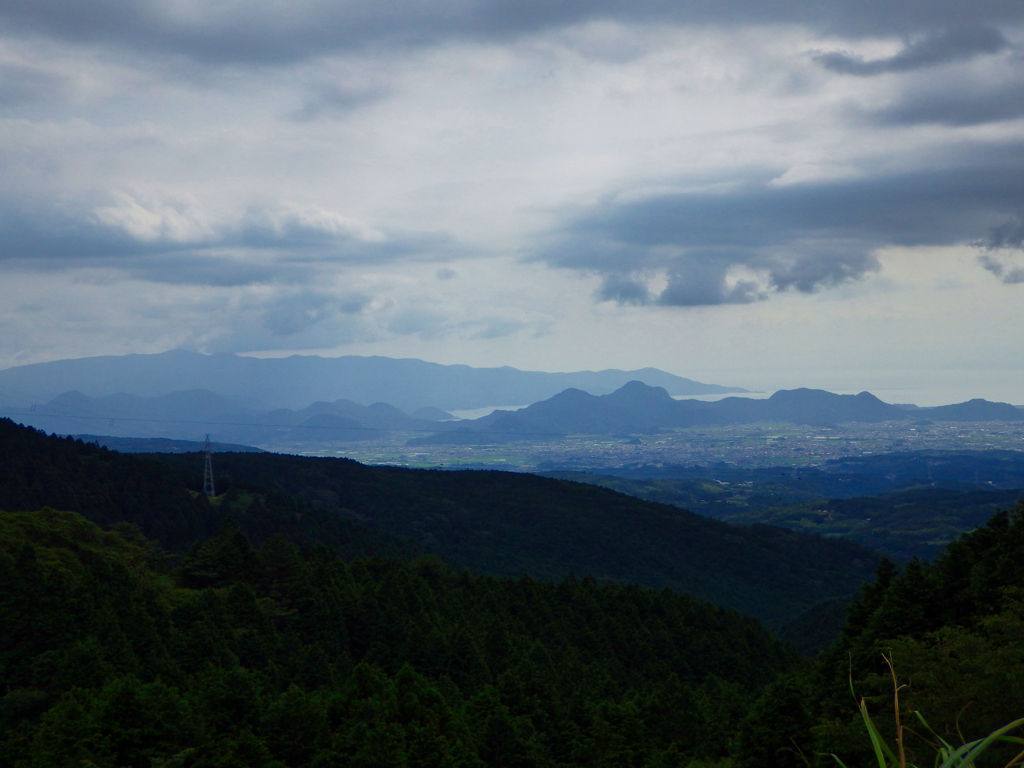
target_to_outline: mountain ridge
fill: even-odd
[[[365,440],[380,437],[385,430],[429,431],[437,428],[438,421],[413,417],[389,404],[380,402],[364,406],[342,398],[333,402],[317,401],[301,409],[252,410],[207,390],[189,390],[151,398],[120,393],[93,399],[77,391],[63,393],[38,409],[17,416],[18,420],[30,426],[59,434],[79,434],[87,426],[103,422],[110,438],[165,438],[175,440],[195,440],[204,432],[213,432],[219,440],[229,439],[234,442],[298,441],[305,442]]]
[[[457,565],[491,575],[517,577],[526,573],[551,582],[575,574],[684,592],[777,625],[823,599],[849,594],[869,578],[878,557],[873,551],[849,542],[835,542],[766,526],[733,526],[669,506],[645,501],[594,486],[524,474],[495,471],[439,471],[367,466],[350,460],[261,453],[218,453],[213,463],[219,497],[211,502],[201,493],[203,458],[195,454],[125,455],[66,438],[45,435],[0,418],[0,497],[7,508],[26,511],[46,506],[76,512],[103,526],[129,521],[176,552],[186,550],[196,539],[211,535],[229,509],[247,534],[262,542],[277,533],[323,543],[352,552],[393,549],[431,551]]]
[[[32,364],[0,370],[0,399],[22,406],[50,399],[69,390],[78,390],[93,398],[122,392],[148,398],[177,391],[205,389],[251,408],[302,408],[314,401],[332,401],[343,398],[365,405],[383,400],[409,413],[425,406],[447,410],[465,410],[503,404],[533,403],[573,386],[598,394],[608,394],[634,378],[669,389],[675,395],[721,394],[748,391],[741,388],[706,384],[655,369],[560,372],[525,371],[510,367],[476,368],[465,365],[444,365],[411,358],[400,359],[377,356],[255,358],[223,353],[206,355],[181,349],[157,354],[92,357]]]
[[[819,426],[853,422],[872,423],[927,418],[938,420],[960,420],[965,414],[980,420],[1003,420],[1024,421],[1024,411],[1007,404],[976,400],[963,404],[911,410],[884,402],[868,391],[853,395],[841,395],[811,388],[778,391],[765,400],[729,396],[716,402],[673,399],[665,389],[633,380],[611,394],[595,396],[579,390],[567,390],[549,399],[516,411],[497,411],[478,420],[440,423],[435,434],[410,440],[409,446],[452,443],[466,444],[561,436],[569,434],[650,434],[665,429],[778,421]]]
[[[9,414],[26,424],[58,434],[94,433],[96,423],[104,423],[108,438],[159,438],[196,440],[209,431],[219,440],[239,443],[288,446],[382,439],[389,432],[420,432],[426,436],[413,438],[407,445],[452,444],[470,445],[523,440],[545,440],[572,434],[636,435],[690,427],[776,422],[828,426],[852,422],[871,423],[928,419],[936,421],[977,420],[1024,421],[1024,411],[1007,404],[976,399],[966,403],[913,410],[885,403],[869,392],[846,396],[807,388],[778,391],[765,400],[731,396],[715,402],[673,399],[664,388],[631,381],[608,395],[594,395],[572,387],[517,411],[497,410],[480,419],[439,421],[434,418],[418,418],[384,401],[363,405],[346,399],[314,402],[299,409],[279,408],[265,412],[206,390],[178,391],[151,399],[122,393],[92,399],[78,391],[65,392],[40,408]],[[426,409],[427,415],[451,416],[443,411]]]

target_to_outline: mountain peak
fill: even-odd
[[[652,401],[664,401],[673,399],[664,387],[654,386],[650,386],[638,380],[634,380],[625,384],[617,390],[607,397],[622,399]]]
[[[663,387],[673,395],[695,395],[746,390],[696,382],[657,369],[560,372],[525,371],[506,366],[495,368],[476,368],[465,365],[444,365],[408,358],[296,355],[285,358],[257,358],[224,353],[206,355],[186,349],[175,349],[163,353],[85,358],[27,365],[0,370],[0,390],[34,403],[74,388],[93,398],[123,392],[143,397],[155,397],[176,391],[202,389],[271,409],[302,409],[312,402],[345,399],[364,405],[384,401],[407,413],[427,405],[447,410],[472,409],[503,404],[538,403],[571,387],[598,396],[610,394],[632,379]]]
[[[862,391],[855,396],[857,400],[862,402],[881,403],[885,403],[872,393],[867,391]]]
[[[780,403],[833,401],[841,396],[824,390],[811,388],[797,388],[789,390],[778,390],[767,399],[771,402]]]

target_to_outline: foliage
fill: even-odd
[[[957,540],[932,564],[910,563],[901,575],[891,563],[883,562],[876,581],[865,588],[860,599],[851,605],[847,621],[839,640],[820,657],[814,677],[817,751],[838,753],[844,761],[866,764],[871,758],[871,745],[863,736],[863,717],[849,718],[849,679],[852,672],[854,688],[869,708],[891,696],[891,672],[883,657],[890,658],[908,682],[899,699],[906,712],[925,712],[936,736],[952,744],[964,742],[963,734],[988,734],[1024,714],[1024,650],[1019,639],[1024,636],[1024,509],[1023,505],[1014,512],[997,514],[987,525]],[[919,762],[935,752],[929,740],[912,734],[904,742],[911,759]],[[883,733],[895,730],[895,714],[883,707],[871,715]],[[990,759],[1006,758],[997,748]]]
[[[0,502],[6,509],[27,510],[45,507],[73,511],[102,526],[130,523],[171,551],[183,552],[196,541],[216,535],[225,513],[239,512],[238,521],[246,535],[259,542],[278,532],[297,542],[323,542],[349,557],[360,555],[406,556],[423,553],[419,547],[357,523],[338,514],[320,511],[308,501],[278,493],[234,488],[211,502],[202,493],[202,459],[194,454],[183,459],[193,464],[191,472],[170,471],[150,456],[123,454],[77,440],[50,436],[0,418]]]
[[[715,761],[727,755],[731,732],[760,690],[793,664],[795,656],[756,622],[679,594],[573,578],[550,584],[528,578],[505,580],[450,570],[436,559],[346,561],[324,546],[304,553],[278,536],[255,551],[230,519],[215,538],[193,548],[174,571],[153,545],[127,528],[105,531],[72,512],[0,513],[0,691],[0,764],[24,768],[39,766],[337,766],[646,766],[679,754]]]
[[[755,617],[775,627],[823,599],[851,595],[872,572],[877,555],[853,543],[828,541],[763,526],[731,526],[666,505],[648,503],[598,487],[511,472],[414,470],[389,467],[370,467],[346,460],[263,454],[229,454],[217,456],[218,472],[237,487],[256,488],[294,498],[309,499],[321,512],[356,517],[392,536],[415,538],[421,546],[451,562],[478,572],[514,577],[526,573],[545,580],[558,580],[572,573],[590,573],[616,581],[684,592]],[[158,461],[177,472],[195,471],[184,456],[162,456]]]
[[[9,426],[0,476],[1,499],[64,498],[92,517],[50,509],[0,514],[0,765],[189,768],[197,766],[565,766],[771,768],[833,765],[831,753],[852,767],[878,764],[881,734],[898,732],[906,765],[967,755],[961,748],[1021,718],[1024,702],[1024,505],[953,542],[933,563],[910,562],[902,571],[886,559],[848,608],[840,638],[814,662],[802,662],[755,621],[668,589],[658,591],[590,576],[561,578],[554,564],[569,557],[629,577],[640,556],[668,558],[664,549],[642,549],[657,537],[691,536],[685,567],[709,580],[725,573],[727,591],[804,557],[845,550],[802,549],[771,531],[699,526],[677,510],[630,500],[601,489],[498,473],[413,472],[291,457],[219,456],[226,493],[211,504],[192,489],[192,456],[143,460]],[[416,531],[424,542],[495,572],[522,573],[527,562],[543,577],[497,578],[454,569],[433,557],[411,558],[414,548],[389,534],[347,519],[360,515],[390,531]],[[178,558],[172,558],[125,520],[173,531],[173,519],[185,520]],[[1005,765],[1018,744],[988,744],[976,765]],[[811,566],[781,576],[783,585],[822,576]],[[907,681],[893,707],[891,669],[883,653]],[[822,627],[835,619],[841,603],[819,608]],[[401,560],[353,555],[405,553]],[[851,706],[851,678],[861,709]]]
[[[365,466],[348,460],[265,454],[217,454],[214,463],[220,496],[211,503],[202,494],[202,458],[196,454],[129,456],[0,421],[0,501],[10,509],[34,509],[46,506],[74,511],[101,525],[129,521],[170,550],[183,553],[197,541],[212,536],[229,512],[245,535],[257,544],[277,533],[299,544],[321,542],[347,557],[363,555],[409,556],[429,550],[451,563],[492,575],[517,577],[525,573],[550,582],[584,572],[615,581],[684,592],[763,620],[774,628],[824,599],[851,595],[871,573],[877,556],[858,545],[809,537],[765,526],[729,526],[667,505],[653,504],[591,486],[508,472],[448,472]]]
[[[935,753],[934,763],[937,768],[971,768],[994,747],[999,746],[1001,742],[1012,745],[1012,752],[1024,743],[1024,739],[1009,735],[1024,724],[1024,718],[1019,718],[1001,727],[984,737],[956,746],[935,733],[919,710],[913,712],[922,727],[925,739],[931,741],[930,737],[935,738],[931,745]],[[906,687],[898,683],[891,657],[884,657],[889,669],[893,687],[893,701],[895,728],[895,748],[889,745],[870,715],[866,701],[861,699],[859,705],[860,714],[880,768],[915,768],[908,759],[906,737],[915,732],[903,723],[900,700],[900,691]],[[1005,768],[1010,768],[1024,761],[1024,750],[1020,750],[1005,764]],[[832,755],[841,768],[846,768],[845,764],[838,756]]]

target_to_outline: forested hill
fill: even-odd
[[[442,555],[449,562],[491,575],[518,576],[525,573],[551,581],[572,574],[683,592],[760,619],[776,627],[824,599],[852,594],[871,575],[877,557],[859,545],[825,540],[765,526],[730,526],[670,506],[647,502],[601,488],[527,475],[496,472],[446,472],[362,466],[353,461],[264,454],[216,454],[217,489],[227,492],[212,505],[200,495],[202,459],[199,455],[126,456],[69,440],[50,437],[4,422],[0,493],[10,509],[31,509],[48,506],[76,511],[105,526],[123,519],[138,524],[145,534],[179,550],[216,530],[225,512],[233,512],[243,529],[257,542],[278,531],[297,541],[323,540],[348,555],[367,553],[387,554],[419,548]]]
[[[851,686],[886,736],[895,732],[892,678],[883,653],[896,669],[902,723],[916,726],[915,709],[951,745],[986,736],[1024,712],[1024,506],[956,540],[933,564],[910,563],[901,574],[886,560],[851,606],[840,639],[814,662],[799,662],[757,622],[676,592],[572,577],[563,580],[499,579],[449,567],[434,557],[390,559],[339,556],[346,531],[370,546],[398,546],[396,540],[366,527],[336,528],[335,547],[309,543],[337,515],[328,508],[323,467],[353,467],[350,500],[384,482],[395,486],[388,503],[398,503],[415,488],[426,505],[440,488],[417,485],[415,477],[458,478],[458,473],[363,472],[357,464],[257,455],[228,457],[231,489],[210,506],[181,483],[190,455],[144,460],[2,424],[0,493],[47,494],[52,487],[89,509],[107,508],[112,521],[134,497],[143,522],[160,520],[158,505],[188,498],[215,535],[195,543],[175,563],[131,526],[99,527],[71,511],[0,512],[0,765],[16,768],[183,768],[355,766],[389,768],[590,768],[799,768],[830,765],[833,752],[851,767],[875,763]],[[240,528],[258,518],[272,525],[289,520],[306,547],[272,535],[255,550]],[[905,738],[908,765],[932,764],[936,739],[917,726]],[[1011,765],[1022,743],[997,745],[979,767]],[[287,495],[287,484],[301,480],[320,506]],[[259,472],[279,490],[246,486],[245,472]],[[271,476],[273,458],[295,459]],[[266,499],[279,500],[257,514],[252,508]],[[493,480],[491,472],[464,476]]]
[[[0,509],[15,511],[45,507],[73,511],[104,527],[123,522],[131,523],[170,551],[183,552],[195,541],[215,536],[232,503],[223,504],[224,499],[209,500],[201,492],[202,455],[192,454],[185,457],[189,472],[175,472],[145,456],[119,453],[78,440],[50,436],[0,418]],[[411,541],[402,540],[335,514],[320,514],[307,502],[273,491],[236,492],[232,496],[242,529],[257,543],[278,532],[297,544],[324,543],[348,558],[359,555],[404,556],[423,553],[423,549]]]
[[[278,537],[255,552],[229,523],[214,540],[192,550],[174,573],[161,568],[161,557],[131,529],[105,532],[71,512],[0,513],[0,765],[16,768],[301,768],[309,765],[408,768],[675,766],[685,757],[712,761],[726,756],[731,733],[761,689],[795,661],[791,652],[756,622],[674,593],[571,579],[555,584],[454,573],[433,558],[413,562],[356,559],[348,564],[325,546],[305,554]]]
[[[757,765],[800,766],[793,747],[808,755],[838,754],[849,767],[877,764],[850,689],[865,699],[881,733],[887,737],[895,732],[892,674],[883,655],[891,660],[900,684],[899,703],[904,725],[908,726],[905,742],[907,765],[935,765],[935,739],[912,713],[919,710],[936,734],[955,746],[982,737],[1024,715],[1024,533],[1024,504],[1013,513],[998,513],[987,524],[953,542],[933,564],[909,563],[901,574],[885,560],[877,578],[850,607],[846,624],[838,641],[811,666],[776,683],[753,709],[743,730],[747,753],[762,755]],[[977,765],[1010,766],[1022,743],[1003,745]],[[764,756],[775,753],[776,760],[764,763]]]

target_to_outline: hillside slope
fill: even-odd
[[[197,491],[201,486],[202,458],[197,454],[126,456],[73,441],[51,437],[2,421],[0,429],[0,496],[11,509],[65,508],[107,525],[123,520],[138,524],[146,534],[179,549],[215,530],[227,509],[257,542],[278,531],[301,541],[321,540],[348,554],[415,551],[401,541],[412,541],[456,564],[491,575],[517,576],[525,573],[552,581],[571,574],[677,590],[777,625],[821,600],[851,594],[871,573],[877,556],[858,545],[804,536],[768,526],[731,526],[669,506],[649,503],[601,488],[533,476],[496,472],[448,472],[363,466],[353,461],[264,454],[219,454],[214,458],[218,489],[225,493],[213,508]]]
[[[264,454],[226,454],[216,457],[217,476],[245,487],[260,487],[311,502],[323,510],[354,517],[388,534],[415,539],[425,548],[476,571],[507,577],[526,573],[552,581],[572,573],[684,592],[763,620],[774,626],[823,599],[848,594],[870,575],[877,560],[875,553],[851,542],[835,542],[766,526],[731,526],[671,506],[647,502],[602,488],[523,474],[488,471],[439,471],[364,466],[353,461]],[[179,456],[161,456],[156,460],[183,473],[194,472],[198,462]]]
[[[732,465],[645,468],[616,471],[617,475],[580,472],[548,472],[543,475],[598,485],[643,499],[684,508],[712,518],[736,524],[761,523],[834,538],[848,538],[897,561],[934,558],[952,539],[985,523],[996,511],[1013,508],[1024,495],[1024,451],[930,451],[870,455],[830,460],[819,466],[784,472],[776,468],[745,468]]]
[[[167,549],[181,553],[198,540],[215,535],[227,511],[238,513],[243,531],[257,543],[279,532],[298,544],[324,543],[347,557],[363,555],[397,556],[422,553],[419,547],[333,513],[321,513],[310,504],[280,493],[236,490],[229,499],[224,497],[210,501],[200,491],[201,453],[182,456],[188,469],[187,478],[155,462],[152,454],[122,454],[74,439],[49,436],[0,418],[0,509],[15,511],[48,507],[75,512],[104,527],[126,522],[137,526],[146,536],[157,540]]]
[[[454,572],[432,558],[409,562],[358,559],[347,563],[322,546],[304,554],[277,538],[255,551],[231,524],[168,573],[150,544],[128,530],[103,531],[71,512],[0,513],[0,764],[14,768],[218,767],[273,768],[320,766],[423,768],[677,766],[681,755],[713,761],[724,756],[737,721],[762,688],[794,663],[794,654],[754,621],[677,594],[572,578],[553,585],[529,579],[505,580]]]

